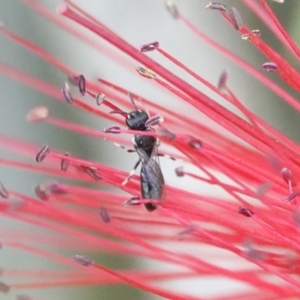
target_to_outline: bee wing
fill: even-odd
[[[143,164],[145,164],[152,158],[148,156],[146,152],[142,149],[137,147],[138,146],[135,146],[135,150],[139,156],[142,163]]]
[[[164,178],[159,164],[154,159],[150,159],[146,165],[144,165],[144,169],[147,175],[150,182],[154,185],[159,185],[164,184]]]
[[[159,166],[160,166],[160,162],[158,154],[158,148],[160,144],[159,138],[158,140],[157,138],[156,143],[155,147],[154,147],[152,152],[151,157],[153,157],[155,161],[156,161]]]
[[[164,183],[164,180],[162,172],[159,163],[155,160],[157,156],[153,156],[153,153],[157,147],[156,146],[153,150],[151,157],[149,157],[143,149],[136,148],[136,150],[141,160],[143,169],[148,182],[152,185],[160,185]]]

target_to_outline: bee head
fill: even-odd
[[[145,125],[146,121],[150,118],[149,117],[146,111],[139,110],[135,110],[130,112],[129,112],[126,117],[126,124],[128,127],[129,128],[133,130],[140,130],[142,131],[146,129],[147,128]]]

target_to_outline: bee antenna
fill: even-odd
[[[132,94],[128,91],[128,95],[136,111],[137,109],[138,111],[138,109],[134,101]]]
[[[110,111],[109,114],[117,114],[126,115],[124,116],[128,115],[128,113],[121,110],[112,110],[114,111]]]
[[[141,98],[139,98],[141,104],[143,108],[147,114],[150,119],[150,115],[149,111],[145,106],[143,102],[143,99]]]

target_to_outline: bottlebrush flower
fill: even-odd
[[[62,288],[67,298],[81,299],[84,293],[92,293],[84,299],[95,299],[109,286],[114,286],[108,291],[107,299],[142,298],[145,294],[113,294],[115,285],[124,284],[151,294],[170,299],[296,299],[300,296],[299,265],[300,242],[299,237],[299,145],[253,113],[235,93],[228,82],[235,77],[235,73],[220,72],[217,85],[171,54],[176,49],[164,47],[158,37],[145,34],[140,48],[131,45],[113,29],[91,16],[84,8],[68,0],[57,9],[58,15],[38,1],[24,1],[25,7],[37,13],[43,22],[51,21],[59,30],[68,32],[90,47],[99,50],[99,56],[84,54],[85,60],[79,71],[70,67],[68,62],[57,58],[42,47],[16,33],[9,25],[2,28],[1,35],[18,49],[24,48],[34,57],[50,65],[49,71],[59,73],[56,84],[50,84],[44,74],[35,74],[38,70],[23,71],[21,66],[14,67],[1,61],[0,72],[17,83],[32,88],[42,97],[61,101],[60,111],[53,112],[40,98],[27,115],[27,127],[34,132],[44,132],[39,145],[6,134],[1,135],[1,147],[6,150],[0,162],[14,177],[13,183],[7,184],[9,175],[2,174],[0,212],[5,221],[1,227],[1,242],[6,259],[0,285],[0,292],[16,294],[18,299],[48,299],[61,298],[53,290]],[[261,30],[244,24],[239,10],[216,3],[208,3],[206,7],[212,19],[222,21],[227,27],[217,29],[224,34],[230,30],[247,42],[245,48],[259,50],[264,57],[261,66],[253,66],[205,34],[168,1],[167,7],[175,21],[165,14],[163,19],[176,23],[176,29],[196,37],[235,63],[298,112],[300,106],[291,91],[299,92],[299,74],[293,64],[280,55],[263,40],[265,27]],[[140,152],[144,172],[148,167],[157,171],[151,180],[159,179],[158,187],[163,195],[150,200],[142,199],[140,181],[146,182],[151,179],[135,175],[124,185],[128,171],[117,166],[130,155],[138,158],[137,154],[112,155],[108,153],[89,158],[87,152],[97,146],[88,139],[105,140],[101,148],[113,149],[112,141],[128,148],[133,147],[127,137],[134,134],[158,137],[161,143],[157,152],[177,157],[176,167],[162,162],[161,169],[164,176],[165,186],[154,161],[151,168]],[[300,51],[270,8],[278,4],[264,1],[242,0],[243,7],[257,16],[294,56],[295,61],[299,61]],[[153,131],[143,128],[139,131],[124,129],[126,113],[135,109],[135,105],[153,116],[147,124]],[[77,111],[94,120],[106,120],[106,130],[99,129],[98,123],[87,125],[71,117]],[[84,69],[98,57],[102,60],[103,68],[95,76]],[[149,17],[142,7],[143,13],[135,15],[151,27],[155,22],[154,16]],[[67,53],[71,44],[66,38],[58,42],[59,51]],[[265,71],[274,72],[284,83],[284,88],[273,81]],[[65,141],[55,141],[57,135],[46,131],[53,126],[58,136],[67,131]],[[67,150],[67,140],[73,132],[80,138]],[[160,91],[173,100],[171,104],[157,98]],[[253,101],[260,101],[255,90],[246,86]],[[148,91],[141,95],[130,91],[141,86]],[[17,185],[21,178],[29,186],[27,191]],[[185,40],[176,31],[177,43],[185,44]],[[155,206],[152,212],[146,210],[142,203]],[[270,101],[266,99],[268,110],[274,111]],[[48,31],[50,44],[57,42]],[[120,266],[113,260],[119,260],[128,265]],[[206,62],[207,56],[199,55],[199,60]],[[170,170],[176,174],[176,180],[171,179]],[[23,135],[24,124],[17,129]],[[129,76],[131,84],[123,85]],[[98,286],[100,290],[92,290],[91,286]],[[215,61],[208,61],[213,69]],[[30,185],[35,180],[34,192]],[[11,173],[15,167],[19,174]],[[184,55],[189,56],[189,46]]]

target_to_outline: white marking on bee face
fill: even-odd
[[[132,139],[132,142],[134,146],[138,146],[135,141],[134,136]]]

